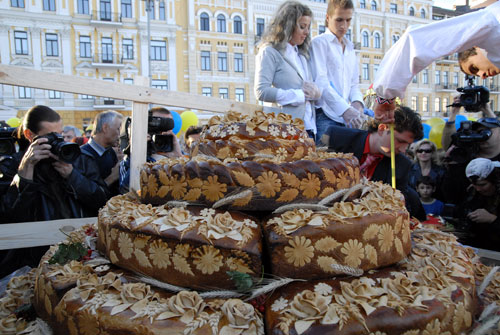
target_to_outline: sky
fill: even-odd
[[[449,9],[453,9],[453,6],[455,2],[454,0],[435,0],[434,2],[434,6],[436,6]]]

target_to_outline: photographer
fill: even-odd
[[[439,58],[458,52],[474,48],[476,53],[467,59],[462,55],[459,61],[462,69],[465,73],[486,78],[500,73],[500,19],[500,1],[482,1],[477,4],[491,4],[486,8],[478,11],[416,27],[409,27],[398,41],[385,55],[377,73],[374,88],[377,94],[377,102],[374,108],[375,117],[383,122],[394,122],[395,97],[403,97],[407,86],[415,75]]]
[[[465,231],[466,237],[462,242],[481,248],[500,251],[500,190],[499,186],[500,178],[500,163],[483,158],[478,158],[473,160],[467,165],[466,172],[467,177],[471,183],[471,187],[468,188],[467,198],[459,207],[458,219],[459,224],[458,228]]]
[[[147,147],[147,151],[146,162],[153,162],[165,158],[174,158],[183,156],[178,139],[173,132],[174,124],[172,114],[165,107],[154,107],[149,110],[148,124]],[[120,164],[120,193],[126,193],[129,191],[130,175],[130,151],[129,142],[131,126],[130,125],[130,120],[126,120],[122,136],[125,137],[126,147],[124,151],[126,155],[125,159]]]
[[[104,183],[100,177],[97,166],[91,161],[83,160],[77,144],[64,142],[60,134],[62,130],[62,121],[59,115],[49,107],[37,105],[31,108],[25,115],[22,126],[19,131],[19,136],[24,136],[30,143],[18,165],[17,172],[4,197],[3,201],[6,209],[7,222],[43,221],[50,220],[96,216],[99,208],[104,205],[107,200]],[[39,259],[48,247],[17,249],[9,251],[8,255],[4,256],[0,265],[1,274],[6,274],[23,265],[37,266]]]

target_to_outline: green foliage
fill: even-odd
[[[253,286],[253,281],[252,277],[248,274],[243,273],[238,271],[228,271],[226,272],[230,278],[235,284],[237,290],[242,292],[249,291]]]
[[[88,250],[83,243],[72,243],[70,244],[60,244],[58,249],[49,261],[49,264],[58,264],[63,265],[72,260],[78,260],[82,258],[88,254]]]

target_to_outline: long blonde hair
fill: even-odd
[[[285,1],[278,9],[271,21],[262,38],[259,48],[266,44],[270,44],[276,49],[280,51],[285,50],[286,44],[290,41],[298,23],[299,17],[306,16],[313,17],[313,14],[309,7],[296,1]],[[309,59],[309,50],[311,42],[310,33],[304,41],[304,43],[298,46],[299,52]]]

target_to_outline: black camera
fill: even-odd
[[[51,150],[50,148],[51,153],[58,157],[58,159],[64,162],[68,163],[72,163],[81,153],[79,145],[76,143],[69,142],[65,142],[62,135],[57,133],[53,132],[48,134],[35,137],[34,140],[41,138],[47,138],[47,144],[51,145]]]
[[[154,116],[149,116],[148,121],[148,133],[151,135],[152,139],[153,150],[156,152],[169,152],[173,151],[173,135],[162,135],[162,133],[170,130],[174,128],[174,120],[171,118],[160,117]]]
[[[16,153],[16,141],[15,134],[16,128],[8,127],[3,127],[1,128],[0,129],[0,156],[10,156]]]
[[[474,158],[479,150],[479,144],[486,141],[491,137],[492,133],[491,129],[477,129],[481,127],[476,127],[477,122],[469,121],[462,121],[459,129],[455,133],[451,135],[452,143],[456,147],[449,154],[447,160],[459,163],[467,163]]]
[[[478,112],[481,106],[489,102],[489,89],[483,86],[476,86],[474,83],[475,76],[466,75],[466,80],[468,81],[468,85],[465,87],[457,88],[457,92],[461,92],[459,104],[458,102],[448,106],[457,107],[464,107],[464,109],[470,112]]]

